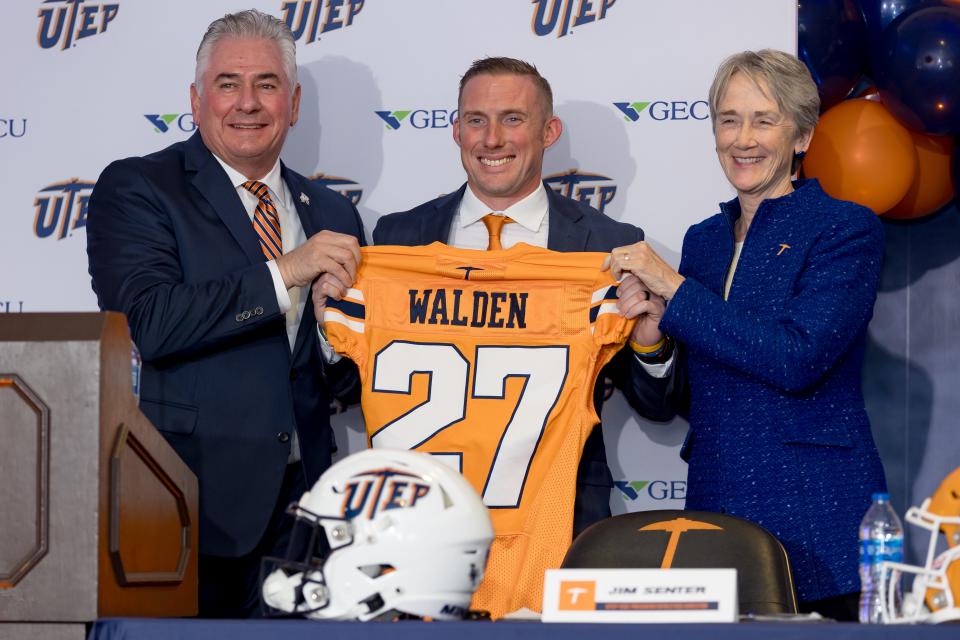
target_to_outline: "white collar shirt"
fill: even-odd
[[[306,236],[290,192],[282,177],[279,158],[271,170],[258,180],[267,186],[270,197],[278,213],[281,229],[281,237],[284,253],[288,253],[306,242]],[[286,331],[289,347],[292,353],[308,293],[306,286],[286,289],[275,260],[269,260],[264,263],[268,269],[272,279],[275,293],[280,310],[286,317]],[[259,198],[242,186],[249,179],[214,154],[214,156],[223,168],[240,198],[252,225]],[[293,429],[288,463],[294,463],[301,459],[298,433]]]
[[[306,242],[306,236],[290,192],[281,175],[281,167],[279,158],[271,170],[263,177],[258,180],[266,185],[280,219],[282,245],[285,254]],[[281,312],[286,315],[286,330],[289,344],[292,352],[307,296],[306,287],[285,288],[275,261],[264,262],[270,271]],[[223,168],[239,196],[252,223],[254,215],[259,199],[242,185],[249,179],[214,154],[214,156]]]
[[[482,220],[483,216],[493,213],[510,217],[515,223],[504,225],[501,234],[501,245],[506,249],[520,242],[543,248],[547,248],[549,225],[549,203],[545,187],[541,181],[533,192],[503,211],[493,211],[479,199],[468,185],[452,222],[447,244],[460,248],[486,250],[490,236]]]

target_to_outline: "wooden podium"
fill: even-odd
[[[83,623],[107,616],[191,616],[197,614],[198,484],[195,476],[139,410],[132,391],[131,344],[124,315],[113,313],[0,314],[0,622],[0,637],[83,637]],[[78,626],[81,636],[63,632]]]

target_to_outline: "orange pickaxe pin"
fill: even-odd
[[[672,563],[681,534],[686,531],[693,530],[723,530],[723,528],[714,524],[691,520],[679,517],[672,520],[653,523],[638,529],[638,531],[670,531],[670,537],[668,543],[661,565],[661,569],[666,569],[671,567]]]

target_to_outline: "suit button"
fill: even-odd
[[[242,313],[238,313],[235,317],[235,320],[238,322],[242,322],[244,319]]]
[[[289,442],[290,438],[290,434],[287,432],[281,432],[276,435],[278,441],[282,443],[286,443]]]
[[[263,314],[264,311],[262,306],[257,306],[254,310],[254,314],[258,316]]]
[[[247,310],[246,310],[241,313],[244,320],[250,319],[251,315],[251,311]]]

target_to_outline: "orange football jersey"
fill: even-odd
[[[628,339],[633,323],[617,315],[615,280],[600,268],[606,253],[561,253],[522,244],[500,251],[461,250],[435,243],[423,247],[365,246],[356,282],[343,301],[329,301],[324,317],[325,333],[335,349],[357,363],[362,381],[362,407],[371,446],[427,451],[460,470],[478,491],[490,512],[495,534],[485,575],[472,604],[498,617],[520,608],[541,610],[544,570],[558,567],[570,543],[578,463],[586,437],[599,421],[593,405],[593,389],[598,373]]]

